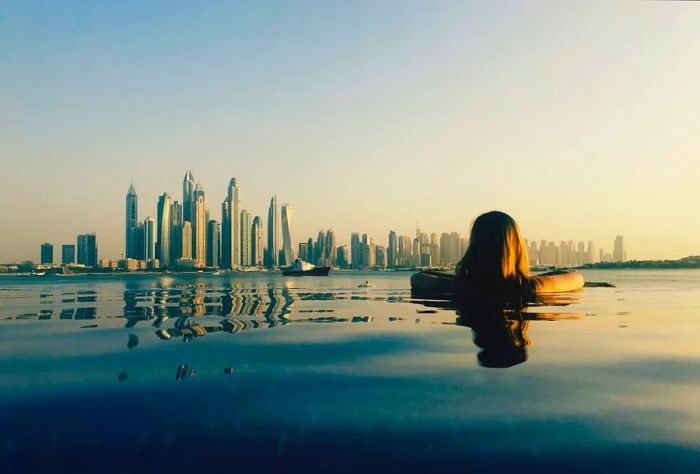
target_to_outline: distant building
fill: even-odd
[[[170,211],[170,261],[173,262],[179,258],[181,258],[182,246],[181,235],[182,237],[183,210],[183,206],[177,201],[171,202]],[[158,256],[158,252],[155,253],[156,257]],[[157,229],[156,231],[156,237],[157,235]]]
[[[613,262],[624,262],[626,259],[626,254],[624,248],[624,243],[623,236],[618,235],[615,239],[614,244],[614,248],[612,258]]]
[[[246,210],[241,210],[240,215],[240,250],[241,256],[240,261],[240,265],[244,267],[249,267],[253,265],[252,250],[252,217],[251,213]]]
[[[133,184],[131,184],[126,195],[126,211],[125,234],[125,258],[136,258],[139,248],[136,242],[135,230],[138,222],[138,198]]]
[[[40,260],[41,264],[53,264],[53,259],[54,253],[53,244],[49,243],[43,243],[41,246],[40,256]]]
[[[376,246],[375,253],[375,266],[381,268],[385,268],[387,265],[387,253],[385,247],[381,246]]]
[[[89,233],[87,234],[82,234],[77,236],[77,262],[88,267],[96,267],[98,262],[98,247],[96,233]]]
[[[254,266],[262,266],[264,263],[264,245],[263,226],[261,218],[258,215],[253,220],[251,232],[252,260]]]
[[[70,265],[75,263],[76,259],[76,246],[73,244],[62,244],[62,265]]]
[[[133,259],[140,261],[145,260],[146,256],[146,245],[145,224],[142,222],[138,222],[132,229]]]
[[[169,266],[170,262],[171,246],[170,237],[171,221],[170,216],[171,202],[169,193],[165,193],[159,197],[157,208],[157,218],[156,225],[157,249],[156,254],[161,266],[165,267]]]
[[[279,266],[279,233],[278,222],[279,218],[278,214],[277,199],[275,195],[271,199],[268,214],[267,256],[266,266],[270,268],[274,268]]]
[[[387,266],[392,268],[397,266],[398,254],[398,240],[396,232],[391,229],[388,236],[387,257]]]
[[[337,248],[337,259],[336,263],[338,267],[343,268],[349,268],[350,264],[349,259],[350,259],[349,248],[347,245],[342,245]]]
[[[210,220],[208,224],[207,241],[207,249],[206,247],[207,255],[206,264],[210,267],[219,267],[221,255],[221,225],[215,220]]]
[[[291,238],[291,226],[293,213],[290,204],[283,204],[281,208],[282,241],[282,247],[284,258],[284,265],[291,265],[294,260]]]
[[[192,223],[188,221],[184,221],[182,225],[181,235],[180,239],[182,243],[181,253],[181,258],[177,260],[190,260],[194,261],[192,258]]]
[[[337,243],[335,235],[333,229],[328,229],[325,234],[325,249],[324,253],[325,259],[325,265],[333,267],[337,265]]]
[[[143,260],[150,261],[155,260],[156,258],[155,246],[156,224],[155,220],[151,217],[147,217],[144,222],[144,245]],[[171,208],[172,211],[172,205]]]
[[[351,242],[350,247],[351,257],[351,264],[352,268],[356,269],[360,269],[361,257],[361,247],[360,234],[356,232],[351,234]]]
[[[201,183],[198,183],[195,188],[194,196],[195,202],[195,212],[193,226],[194,250],[193,258],[197,267],[202,267],[206,266],[206,241],[207,215],[205,201],[205,195]]]
[[[194,219],[195,207],[194,193],[195,187],[195,181],[191,170],[186,173],[183,182],[182,221],[187,221],[192,223]]]

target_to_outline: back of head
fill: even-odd
[[[499,211],[492,211],[481,215],[474,221],[471,231],[469,247],[457,266],[457,276],[463,278],[467,278],[476,283],[484,283],[505,289],[507,287],[519,288],[529,285],[529,264],[526,249],[517,224],[509,215]]]

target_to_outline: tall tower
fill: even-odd
[[[183,197],[182,201],[183,213],[183,221],[193,222],[194,218],[194,197],[195,183],[193,175],[191,171],[188,171],[183,180]]]
[[[264,250],[263,227],[261,218],[258,216],[254,216],[251,233],[252,249],[252,261],[254,266],[262,266],[264,263]]]
[[[157,241],[158,245],[156,254],[160,262],[160,266],[163,267],[170,265],[170,207],[171,205],[169,193],[165,193],[159,197],[157,209]]]
[[[292,252],[291,233],[292,209],[289,204],[283,204],[281,210],[282,233],[283,241],[283,245],[284,265],[291,265],[294,261]]]
[[[200,267],[206,266],[206,230],[207,222],[206,217],[205,194],[200,183],[198,183],[195,188],[194,195],[195,203],[193,232],[194,236],[194,254],[195,266]]]
[[[325,249],[324,253],[326,261],[325,260],[325,265],[330,266],[335,266],[337,258],[337,243],[334,232],[331,228],[326,232],[325,241]]]
[[[221,235],[220,233],[221,229],[220,224],[215,220],[208,220],[207,245],[206,249],[207,253],[207,257],[206,262],[208,267],[219,267],[221,255],[220,251],[221,241]]]
[[[138,251],[135,245],[135,240],[134,229],[136,228],[138,220],[138,198],[132,182],[129,188],[126,197],[126,221],[125,232],[126,236],[125,241],[125,258],[136,258]]]
[[[397,266],[398,242],[396,231],[390,230],[388,237],[387,256],[387,266],[391,268]]]
[[[613,259],[614,262],[624,262],[626,259],[624,248],[624,243],[623,236],[617,235],[614,242]]]
[[[227,197],[229,217],[231,258],[230,267],[235,268],[241,265],[241,243],[240,214],[239,187],[236,177],[232,177],[228,187],[228,193]]]
[[[221,238],[222,242],[221,247],[221,267],[226,269],[231,268],[231,246],[232,242],[231,237],[231,224],[230,219],[231,215],[228,197],[222,202],[221,209]]]
[[[277,267],[279,264],[279,240],[278,215],[277,200],[275,195],[271,199],[268,212],[267,259],[266,265],[271,268]]]
[[[144,254],[145,260],[150,261],[154,260],[156,258],[155,251],[155,220],[151,217],[147,217],[144,222],[144,240],[145,250]]]
[[[241,258],[240,265],[244,267],[248,267],[252,265],[252,238],[251,233],[252,227],[251,218],[251,213],[245,210],[241,210],[240,215],[240,230],[241,234],[240,238],[241,250]]]
[[[170,260],[173,262],[182,257],[182,237],[183,215],[183,207],[177,200],[171,203],[170,212]]]

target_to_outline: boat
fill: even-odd
[[[282,274],[285,276],[328,276],[331,267],[326,266],[316,266],[310,263],[298,259],[291,265],[282,269]]]

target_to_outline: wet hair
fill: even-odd
[[[474,221],[471,231],[469,245],[464,255],[457,265],[456,271],[458,279],[469,281],[481,289],[502,290],[507,293],[528,296],[536,293],[536,280],[530,277],[528,255],[518,225],[508,214],[498,211],[492,211],[481,215]]]

